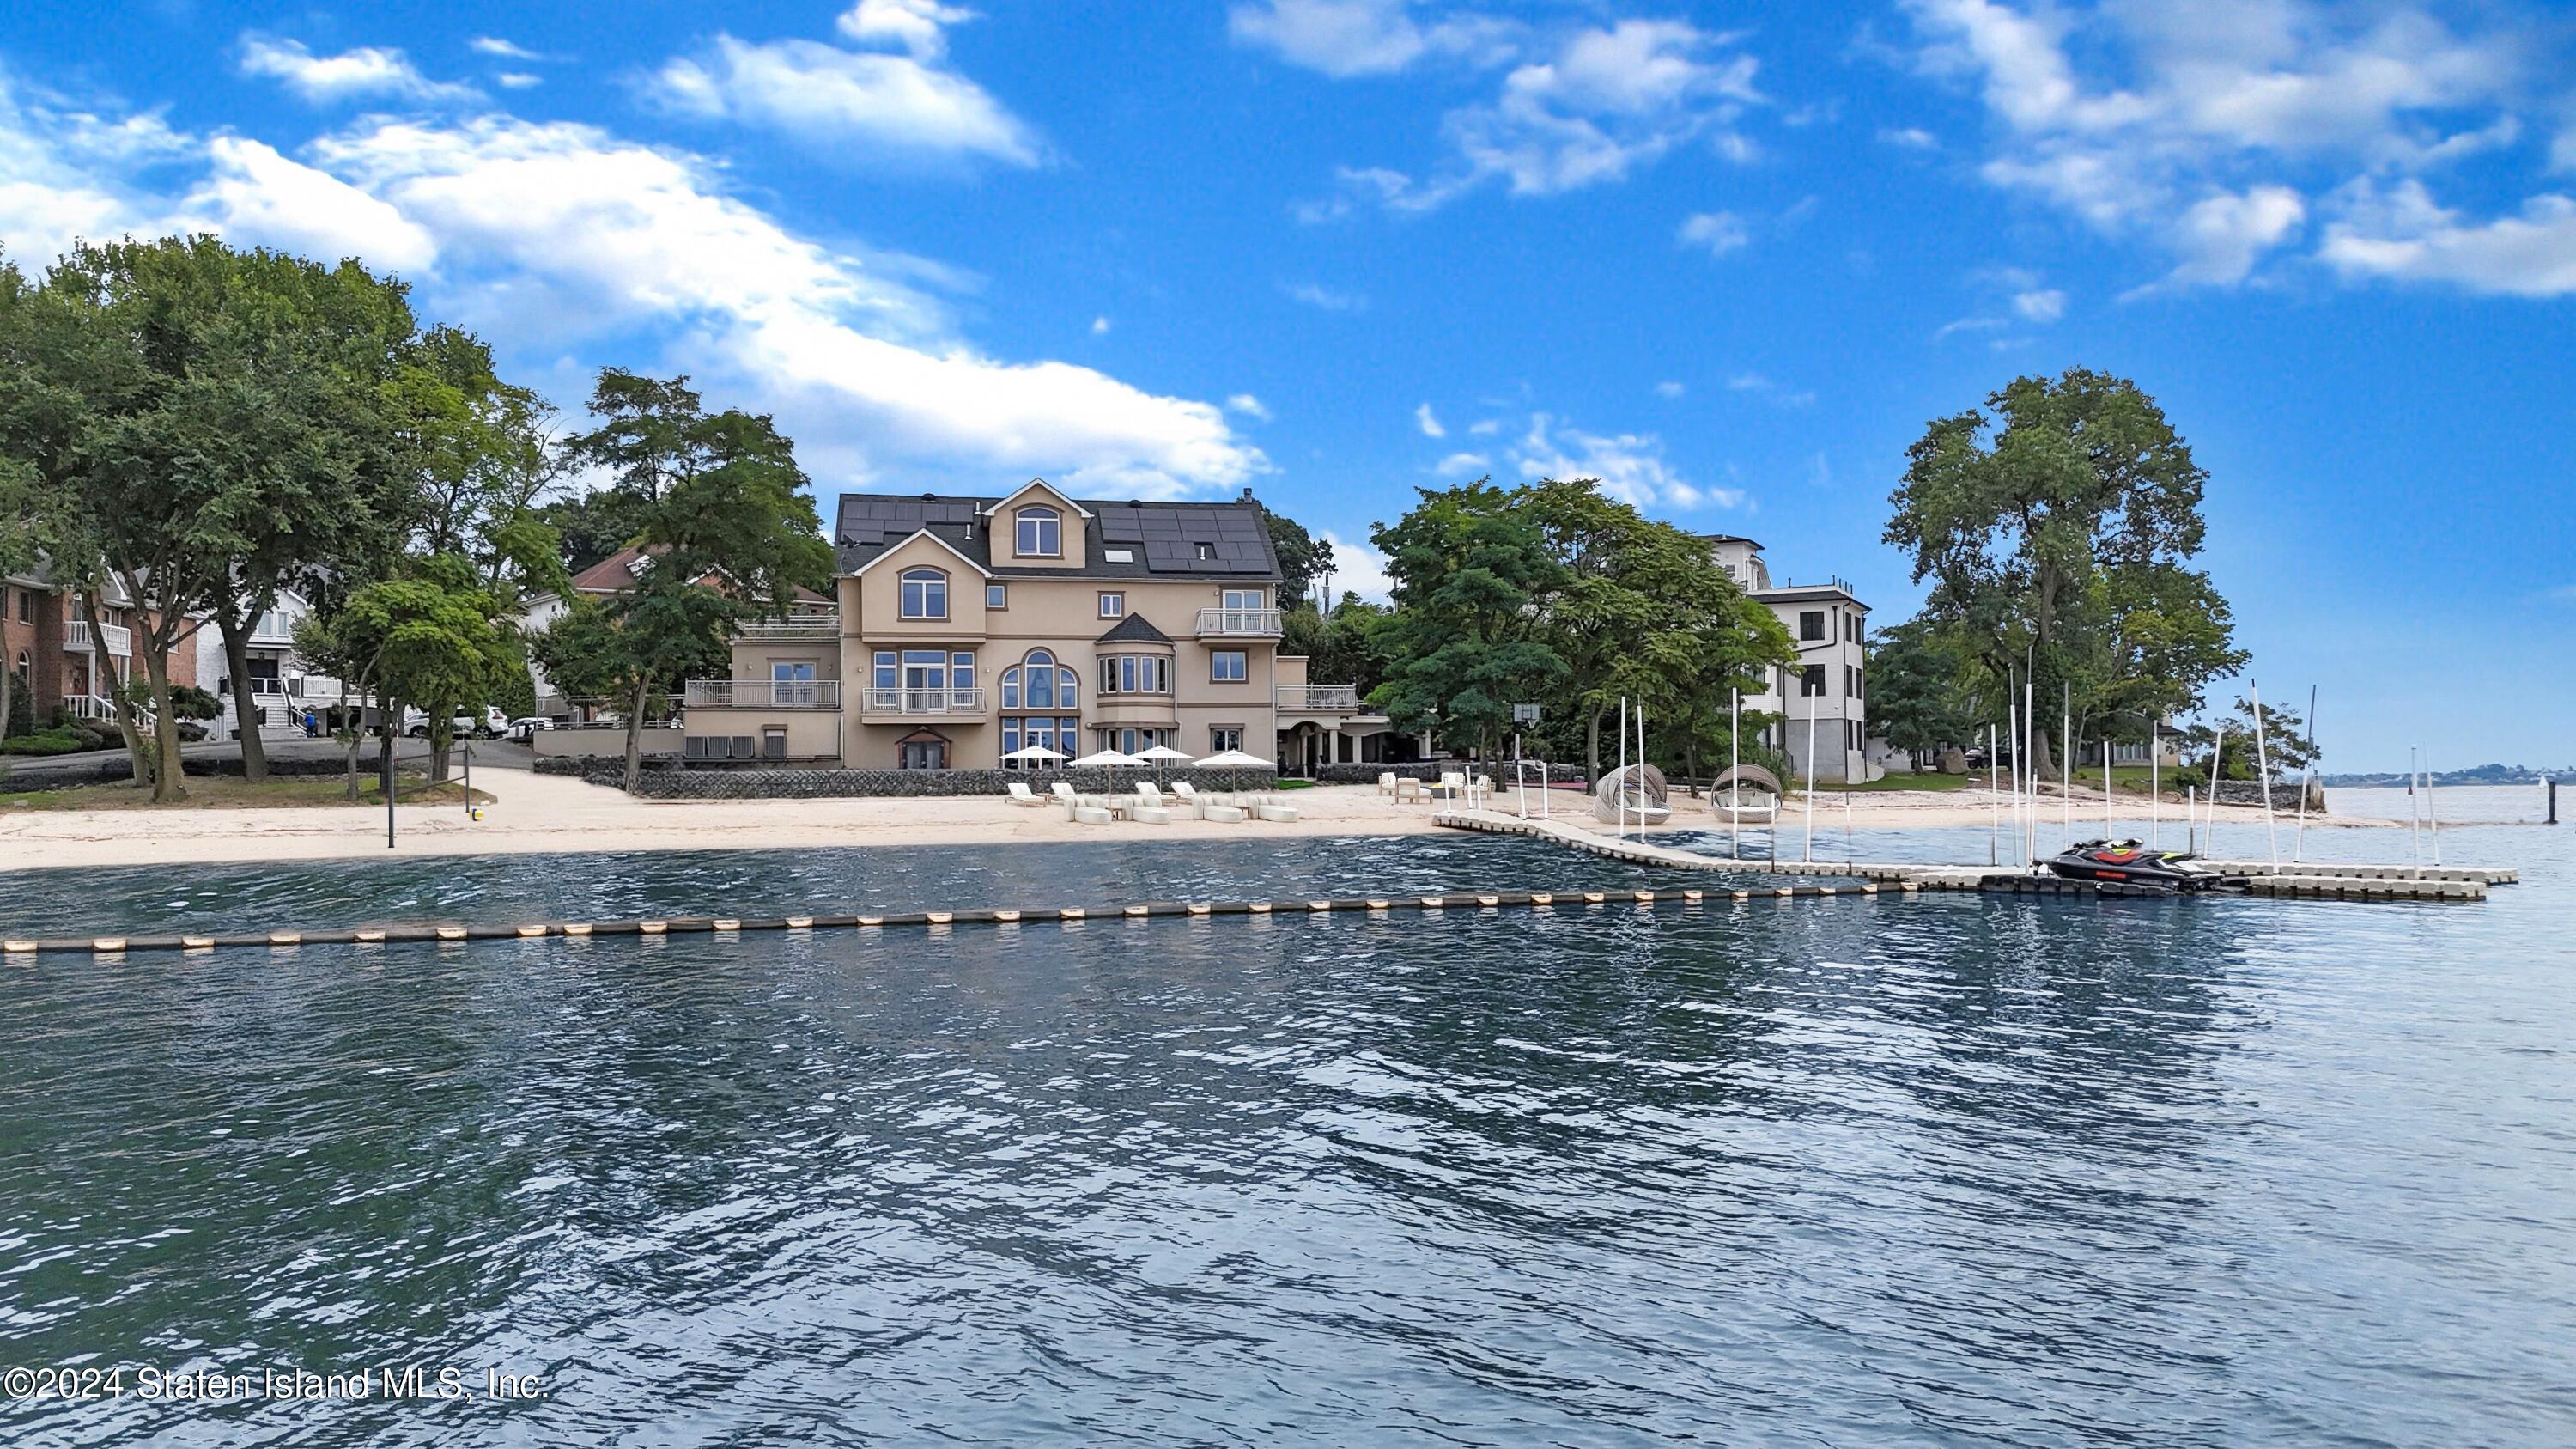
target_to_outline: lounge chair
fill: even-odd
[[[1395,787],[1395,797],[1399,803],[1412,802],[1419,802],[1424,799],[1425,793],[1422,781],[1413,777],[1398,777]]]
[[[1378,790],[1381,795],[1392,796],[1398,794],[1398,778],[1393,772],[1381,772],[1377,779]]]
[[[1019,781],[1008,782],[1007,793],[1008,803],[1018,807],[1035,808],[1051,803],[1048,798],[1039,796],[1032,792],[1027,783]]]
[[[1076,793],[1068,782],[1059,780],[1053,783],[1051,787],[1051,793],[1058,800],[1069,804],[1077,800]]]
[[[1187,781],[1176,781],[1170,787],[1170,792],[1182,805],[1191,805],[1197,803],[1201,798],[1191,783]]]

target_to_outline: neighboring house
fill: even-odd
[[[94,636],[73,593],[56,586],[41,568],[26,574],[0,577],[0,656],[29,692],[35,718],[40,725],[59,711],[75,719],[109,720],[115,716],[107,697],[114,678],[144,677],[133,657],[133,626],[148,618],[113,581],[101,591],[98,610],[100,629]],[[172,685],[194,685],[199,679],[196,644],[184,641],[167,659]]]
[[[1774,584],[1757,542],[1736,535],[1704,535],[1716,561],[1747,595],[1771,608],[1788,630],[1798,650],[1798,665],[1774,670],[1767,690],[1743,700],[1743,706],[1786,716],[1771,732],[1770,743],[1787,755],[1800,779],[1808,774],[1812,720],[1815,758],[1813,772],[1818,781],[1863,781],[1884,775],[1884,764],[1874,760],[1867,735],[1865,642],[1867,609],[1838,578],[1819,585]]]
[[[258,729],[270,736],[301,735],[303,714],[341,702],[342,686],[337,678],[313,672],[294,650],[294,629],[312,612],[308,600],[291,590],[281,590],[273,604],[252,621],[246,649]],[[216,697],[224,713],[208,725],[217,738],[235,735],[231,679],[220,630],[210,619],[195,635],[196,675]]]
[[[568,595],[545,591],[531,596],[523,606],[519,624],[524,635],[533,638],[571,610],[572,597],[585,597],[602,603],[628,592],[653,565],[655,550],[629,545],[572,576]],[[536,713],[563,721],[578,711],[586,717],[594,709],[619,707],[612,701],[570,701],[557,692],[533,656],[527,664],[534,689]],[[796,592],[798,611],[830,607],[831,599],[800,587]],[[710,572],[699,582],[721,584],[721,576]]]
[[[1076,499],[1037,479],[1004,497],[843,494],[834,531],[839,576],[837,605],[746,626],[734,644],[732,678],[688,682],[684,749],[688,759],[836,760],[854,768],[989,768],[1029,745],[1078,756],[1109,747],[1131,754],[1161,744],[1198,756],[1233,748],[1268,758],[1293,743],[1300,764],[1325,752],[1356,757],[1385,723],[1364,721],[1351,687],[1309,684],[1300,658],[1277,658],[1279,570],[1260,509],[1249,494],[1230,504]]]

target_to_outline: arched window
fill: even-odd
[[[931,567],[906,570],[901,576],[901,597],[900,616],[904,619],[944,619],[948,617],[948,579],[945,573]]]
[[[1028,656],[1024,666],[1026,671],[1024,699],[1027,707],[1034,709],[1051,709],[1056,707],[1056,672],[1052,655],[1044,650],[1037,650]]]
[[[1019,510],[1015,516],[1015,533],[1016,553],[1022,556],[1059,557],[1062,552],[1060,512],[1048,507],[1030,507]]]

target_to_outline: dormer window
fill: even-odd
[[[1015,548],[1018,556],[1055,557],[1062,555],[1061,515],[1056,509],[1045,507],[1030,507],[1019,510],[1015,516]]]
[[[903,572],[900,581],[900,617],[907,620],[939,620],[948,618],[948,577],[937,569],[917,568]]]

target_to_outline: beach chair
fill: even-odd
[[[1039,796],[1032,792],[1026,782],[1012,781],[1007,786],[1007,798],[1010,805],[1027,808],[1036,808],[1050,803],[1048,798]]]
[[[1183,806],[1195,805],[1201,798],[1191,783],[1187,781],[1178,781],[1171,784],[1170,791]]]
[[[1479,773],[1471,775],[1468,782],[1468,800],[1472,808],[1481,800],[1490,800],[1494,789],[1493,781],[1490,776]]]
[[[1398,780],[1394,772],[1381,772],[1377,780],[1378,790],[1381,795],[1394,797],[1398,792]]]
[[[1458,772],[1444,772],[1440,775],[1438,789],[1443,798],[1456,800],[1464,793],[1466,785],[1466,775]]]
[[[1051,787],[1051,793],[1056,799],[1070,807],[1077,803],[1077,796],[1071,785],[1064,781],[1055,781]]]
[[[1400,803],[1419,803],[1426,797],[1422,781],[1409,776],[1397,778],[1395,789],[1395,798]]]

